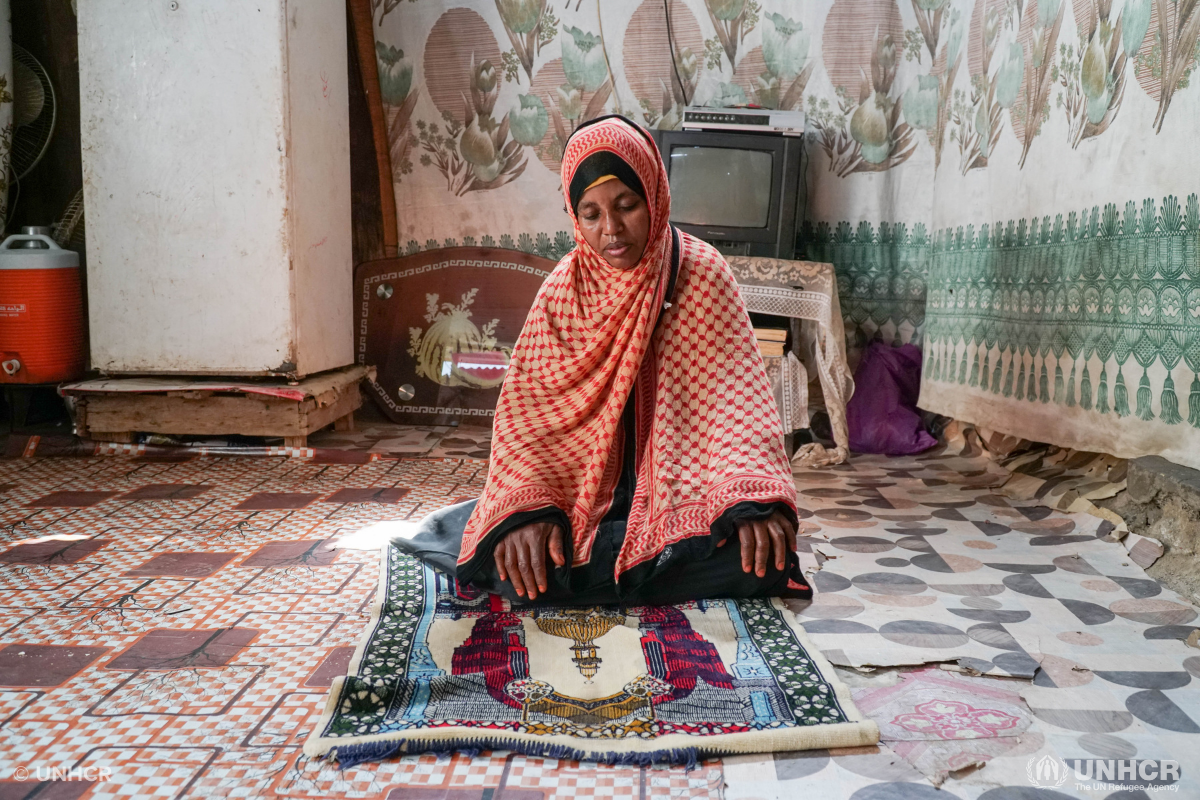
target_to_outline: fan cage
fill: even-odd
[[[13,61],[30,70],[38,81],[44,95],[43,107],[38,115],[31,123],[14,128],[10,167],[17,181],[21,180],[41,161],[48,149],[55,125],[57,114],[57,98],[47,71],[30,53],[19,45],[13,44],[12,49]]]

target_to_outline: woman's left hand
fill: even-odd
[[[752,571],[760,578],[766,575],[768,560],[773,558],[776,569],[781,571],[786,569],[788,554],[795,550],[795,530],[790,520],[781,512],[777,510],[769,517],[763,520],[738,522],[737,526],[741,552],[742,570],[747,573]]]

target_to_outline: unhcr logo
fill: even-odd
[[[1168,760],[1062,759],[1049,755],[1029,759],[1026,772],[1032,786],[1049,789],[1060,788],[1070,780],[1075,790],[1086,791],[1136,790],[1149,791],[1177,791],[1181,770],[1178,761]]]
[[[1027,765],[1027,775],[1032,785],[1041,788],[1057,788],[1063,786],[1072,772],[1065,762],[1058,758],[1050,755],[1046,755],[1039,758],[1031,758]]]

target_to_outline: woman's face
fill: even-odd
[[[581,197],[577,211],[577,219],[585,241],[614,268],[625,270],[632,268],[639,262],[647,245],[650,227],[650,213],[645,200],[618,179],[611,179],[587,190]]]

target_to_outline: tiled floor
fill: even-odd
[[[330,542],[380,520],[415,519],[444,504],[477,495],[486,472],[487,432],[376,425],[353,434],[323,434],[293,456],[239,458],[117,447],[126,454],[46,459],[47,443],[9,442],[10,459],[0,462],[0,797],[348,797],[438,800],[532,800],[551,797],[900,798],[1043,800],[1066,797],[1131,798],[1156,796],[1087,789],[1037,768],[1046,758],[1178,760],[1184,772],[1171,797],[1200,797],[1200,677],[1200,652],[1181,642],[1196,623],[1197,610],[1144,575],[1121,545],[1104,541],[1105,522],[1006,499],[995,491],[1000,471],[985,460],[942,452],[906,460],[861,456],[842,468],[798,473],[806,547],[821,565],[815,600],[793,606],[816,643],[839,665],[861,708],[879,722],[885,741],[877,748],[726,758],[694,770],[613,768],[504,755],[409,758],[346,770],[306,759],[299,753],[334,676],[344,670],[366,619],[376,580],[376,551],[329,548]]]
[[[884,743],[872,760],[858,753],[811,753],[796,757],[726,759],[727,799],[814,796],[873,798],[1053,799],[1064,796],[1123,799],[1156,795],[1122,794],[1115,788],[1087,789],[1097,782],[1043,780],[1037,792],[1029,770],[1045,758],[1177,761],[1183,770],[1177,790],[1163,796],[1200,797],[1200,770],[1193,767],[1200,740],[1200,653],[1182,642],[1195,627],[1196,608],[1146,576],[1122,544],[1103,540],[1112,524],[1084,514],[1067,514],[1007,499],[994,489],[1006,476],[987,460],[942,452],[915,458],[856,457],[847,468],[797,475],[812,550],[827,558],[813,580],[818,592],[813,601],[793,605],[816,644],[852,682],[856,704],[880,725]],[[966,674],[927,669],[908,673],[872,667],[940,663]]]

